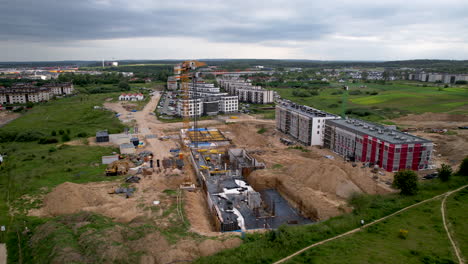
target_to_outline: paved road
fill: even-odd
[[[466,185],[456,189],[433,197],[425,200],[404,208],[396,212],[389,215],[376,220],[365,225],[359,228],[354,229],[340,235],[321,241],[308,246],[274,263],[275,264],[283,263],[304,252],[312,248],[326,243],[349,235],[360,231],[370,226],[385,220],[386,219],[393,216],[412,208],[420,205],[427,202],[443,197],[459,191],[467,187],[468,185]],[[462,263],[464,262],[459,262]]]
[[[451,243],[458,261],[460,264],[464,264],[464,261],[459,249],[454,240],[448,228],[447,222],[449,221],[446,218],[445,205],[447,197],[450,196],[451,193],[446,195],[442,201],[441,206],[441,211],[443,220],[443,224],[449,239]]]
[[[7,255],[6,244],[0,244],[0,264],[6,264],[7,262]]]

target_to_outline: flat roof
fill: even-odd
[[[297,104],[289,101],[282,101],[277,104],[278,107],[281,107],[291,111],[305,115],[312,118],[319,117],[337,117],[336,115],[317,109],[308,106],[302,105]]]
[[[369,122],[357,119],[336,119],[332,120],[326,120],[326,123],[335,125],[338,127],[346,129],[354,132],[361,135],[368,135],[372,137],[377,138],[383,141],[394,144],[402,144],[425,143],[433,142],[432,141],[416,136],[387,127],[382,125]]]

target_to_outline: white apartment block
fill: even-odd
[[[442,82],[448,84],[452,84],[458,81],[468,81],[468,74],[458,74],[436,73],[427,73],[421,72],[423,73],[419,73],[409,74],[408,78],[409,80],[413,80],[425,82]]]
[[[188,105],[188,116],[192,117],[195,116],[199,116],[203,115],[203,101],[200,99],[190,99],[186,100],[182,99],[177,102],[177,114],[180,116],[184,116],[184,104],[187,103]]]
[[[311,107],[296,104],[286,100],[276,104],[276,128],[280,131],[295,138],[300,142],[305,145],[311,146],[315,145],[322,146],[324,143],[325,121],[329,119],[335,119],[339,118],[336,116]]]
[[[244,102],[259,104],[266,104],[274,102],[274,92],[270,90],[266,90],[259,86],[254,86],[249,82],[237,79],[231,79],[221,78],[217,80],[221,87],[225,89],[225,91],[232,95],[236,95],[239,97],[239,101]]]
[[[231,113],[238,112],[238,103],[239,101],[238,96],[222,96],[219,101],[219,112],[226,113]]]
[[[168,76],[167,85],[167,89],[170,90],[174,91],[178,89],[178,83],[175,77],[174,76],[170,76],[169,78]]]
[[[41,87],[48,88],[49,88],[51,93],[54,95],[66,95],[73,94],[75,90],[74,91],[74,87],[72,83],[47,83],[49,84],[45,84]]]
[[[48,101],[55,96],[68,95],[74,93],[74,88],[72,83],[55,83],[45,84],[42,86],[37,86],[33,84],[27,83],[19,83],[9,87],[0,87],[0,104],[24,104],[30,102],[34,103]]]
[[[36,103],[50,100],[53,96],[51,94],[49,89],[35,86],[24,86],[21,87],[0,88],[0,104],[24,104],[30,102]]]

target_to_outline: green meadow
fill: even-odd
[[[300,97],[293,95],[293,91],[298,88],[271,88],[279,93],[282,97],[298,103],[307,105],[333,113],[337,114],[341,114],[343,97],[342,92],[342,85],[349,85],[349,93],[347,99],[347,106],[348,114],[362,118],[375,121],[394,118],[403,115],[411,113],[418,114],[429,112],[439,113],[444,112],[456,114],[468,114],[468,87],[464,86],[452,87],[445,88],[442,86],[432,86],[428,83],[425,88],[422,83],[391,82],[387,84],[365,83],[333,84],[328,87],[320,88],[318,96]]]

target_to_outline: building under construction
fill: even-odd
[[[280,131],[296,139],[303,144],[310,146],[313,145],[323,145],[323,137],[325,125],[325,120],[339,118],[332,114],[310,107],[293,103],[293,102],[287,100],[283,100],[276,105],[276,128]]]
[[[398,131],[392,128],[356,119],[337,119],[335,120],[327,120],[325,124],[325,129],[324,146],[330,149],[351,161],[359,161],[375,165],[390,172],[407,169],[416,170],[425,169],[429,168],[430,164],[433,147],[433,143],[426,139]]]
[[[266,166],[248,154],[246,150],[242,149],[192,149],[191,154],[191,158],[199,181],[206,196],[207,201],[212,223],[216,231],[227,232],[232,231],[265,228],[276,228],[283,224],[299,224],[310,223],[311,221],[303,217],[293,208],[288,203],[279,193],[274,190],[263,190],[259,192],[255,190],[247,183],[246,178],[251,172],[257,169],[262,169]]]
[[[215,147],[226,146],[230,144],[230,140],[225,137],[222,132],[215,128],[191,128],[189,129],[181,129],[181,139],[185,139],[184,144],[188,146],[193,147],[211,148]]]

